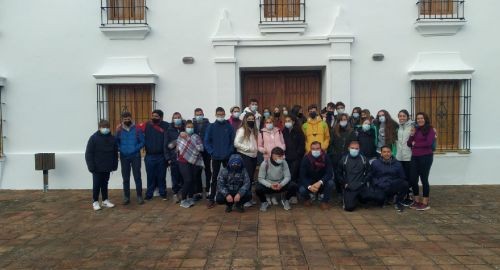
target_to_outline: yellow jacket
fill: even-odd
[[[312,142],[317,141],[321,143],[321,148],[325,151],[327,150],[329,145],[330,139],[330,135],[329,128],[326,122],[322,120],[320,116],[319,116],[314,119],[308,118],[307,122],[302,125],[302,128],[306,138],[305,149],[306,149],[306,153],[310,151],[310,146]]]

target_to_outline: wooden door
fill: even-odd
[[[121,122],[121,113],[127,111],[131,113],[134,122],[139,123],[149,121],[152,110],[152,104],[153,100],[152,95],[152,86],[148,84],[141,84],[139,85],[108,85],[107,90],[108,112],[111,129],[113,133]]]
[[[271,110],[276,106],[286,106],[290,109],[294,104],[301,105],[306,110],[308,106],[312,104],[321,105],[321,71],[292,71],[290,72],[247,72],[242,74],[242,106],[244,107],[249,104],[250,99],[257,99],[259,103],[259,112],[262,112],[265,107]]]

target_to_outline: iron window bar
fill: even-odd
[[[260,0],[260,23],[276,23],[299,22],[306,22],[306,0]]]
[[[464,14],[465,4],[465,0],[420,0],[416,3],[418,8],[418,14],[417,21],[426,20],[465,20]]]
[[[110,25],[148,25],[147,20],[147,15],[148,7],[146,4],[146,0],[101,0],[101,26]]]

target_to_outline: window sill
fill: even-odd
[[[143,40],[150,31],[152,29],[147,25],[105,25],[100,27],[101,32],[105,35],[112,40]]]
[[[442,150],[444,151],[436,151],[434,152],[434,156],[439,158],[442,157],[469,157],[471,153],[471,151],[469,150],[462,150],[452,151],[448,151]]]
[[[415,27],[418,32],[423,36],[449,36],[454,35],[466,24],[466,20],[450,20],[446,19],[444,20],[420,20],[415,22]]]
[[[305,31],[307,27],[307,23],[303,22],[263,22],[259,24],[259,27],[261,34],[265,35],[270,34],[297,34],[302,35]]]

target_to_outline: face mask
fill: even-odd
[[[343,120],[345,121],[340,121],[340,126],[342,127],[346,127],[347,125],[347,121]]]
[[[317,116],[317,112],[313,112],[309,113],[310,118],[315,119]]]
[[[302,118],[304,116],[303,113],[299,113],[298,112],[297,117]]]
[[[258,106],[257,105],[253,105],[251,106],[250,107],[251,111],[256,112],[258,108]]]
[[[345,109],[337,109],[337,113],[341,114],[344,113]]]
[[[274,117],[279,118],[280,117],[280,113],[279,112],[275,112],[274,115]]]
[[[359,119],[359,113],[356,112],[352,114],[353,118],[357,119],[358,117]]]
[[[313,157],[317,158],[321,155],[321,151],[319,150],[311,150],[311,153]]]
[[[334,112],[332,111],[327,111],[327,115],[330,116],[334,114]]]
[[[363,124],[362,127],[363,131],[367,132],[368,131],[370,130],[370,125],[368,124]]]
[[[255,124],[255,121],[247,121],[247,125],[251,128],[254,128]]]
[[[268,118],[270,115],[270,113],[268,112],[264,112],[263,114],[265,118]]]
[[[182,123],[182,119],[174,119],[174,123],[176,126],[180,126]]]
[[[153,117],[152,121],[155,125],[156,124],[160,123],[160,119],[154,118]]]
[[[201,122],[203,120],[204,116],[205,115],[197,115],[196,117],[195,115],[195,120],[199,122]]]
[[[283,115],[287,116],[288,115],[288,111],[284,110],[283,113]]]
[[[223,117],[216,117],[216,121],[221,122],[222,122],[226,119]]]
[[[238,164],[233,164],[229,167],[234,171],[237,171],[241,169],[241,166]]]
[[[239,118],[240,116],[240,112],[233,112],[233,117],[235,118]]]
[[[283,163],[283,159],[278,159],[274,160],[277,164],[282,164]]]
[[[349,152],[352,157],[357,157],[359,153],[359,149],[349,149]]]
[[[108,128],[101,128],[99,129],[101,133],[101,134],[106,135],[110,133],[110,129]]]
[[[131,127],[132,122],[130,121],[127,121],[123,122],[124,125],[129,127],[130,125]]]
[[[290,122],[286,122],[285,125],[286,128],[291,129],[293,126],[294,125]]]
[[[273,128],[273,124],[266,124],[266,128],[269,130],[272,130]]]
[[[379,120],[382,124],[383,123],[386,121],[385,116],[379,116]]]
[[[194,133],[194,128],[187,128],[185,129],[186,133],[188,133],[190,135]]]

